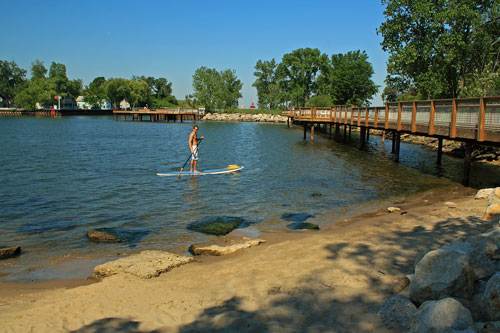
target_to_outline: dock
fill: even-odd
[[[117,120],[121,119],[125,121],[129,120],[134,121],[166,122],[174,121],[173,122],[179,121],[182,122],[186,120],[190,120],[195,121],[200,120],[204,116],[204,112],[197,110],[199,109],[177,108],[168,108],[156,109],[152,110],[144,108],[140,108],[132,110],[117,110],[113,111],[114,116],[116,121]]]
[[[500,96],[494,97],[408,101],[387,103],[383,106],[369,107],[359,107],[352,105],[338,105],[330,107],[300,108],[283,111],[283,115],[288,117],[288,126],[291,127],[295,123],[304,127],[304,139],[306,139],[306,131],[310,127],[310,137],[313,142],[315,127],[322,128],[332,134],[332,126],[337,136],[343,131],[344,141],[351,132],[351,127],[359,127],[360,139],[360,144],[364,145],[369,138],[369,133],[371,129],[392,133],[392,151],[395,161],[399,161],[400,143],[400,136],[404,133],[420,136],[433,137],[438,139],[437,163],[441,165],[442,145],[443,139],[461,141],[465,143],[464,171],[463,183],[468,186],[470,178],[470,169],[472,149],[473,144],[500,146]]]

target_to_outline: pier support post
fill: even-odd
[[[396,137],[396,131],[393,131],[392,134],[392,146],[391,153],[395,154],[393,153],[395,153]]]
[[[303,140],[306,140],[306,135],[307,125],[305,122],[303,125],[304,131],[303,136]]]
[[[366,141],[369,141],[370,129],[368,128],[366,128]]]
[[[472,142],[467,141],[466,143],[465,141],[465,151],[464,164],[463,185],[468,186],[470,182],[471,159],[472,151]]]
[[[351,137],[351,131],[352,127],[353,126],[349,125],[349,140]]]
[[[382,138],[381,141],[383,145],[385,142],[385,137],[386,133],[384,129],[382,132]]]
[[[315,141],[314,140],[314,136],[315,126],[314,121],[311,126],[311,142]]]
[[[437,164],[440,165],[441,165],[442,155],[442,148],[443,140],[442,138],[438,138],[438,142],[437,155]]]
[[[329,136],[331,139],[332,133],[332,125],[330,122],[329,127]]]
[[[398,162],[399,162],[400,144],[400,132],[397,132],[396,136],[395,147],[395,161]]]
[[[343,130],[344,134],[344,142],[348,141],[347,140],[347,125],[344,125],[344,132]]]
[[[362,126],[361,128],[360,126],[360,145],[362,148],[365,144],[366,127]]]

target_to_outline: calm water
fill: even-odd
[[[64,257],[83,257],[132,252],[147,249],[155,249],[185,251],[191,243],[209,240],[209,236],[186,230],[186,225],[207,216],[239,216],[256,223],[247,230],[286,229],[288,223],[280,218],[284,213],[308,213],[315,216],[309,222],[325,225],[349,215],[375,209],[378,204],[428,190],[443,191],[457,185],[462,173],[462,160],[444,156],[442,169],[435,165],[436,154],[426,148],[402,143],[399,165],[391,160],[389,139],[384,148],[378,138],[371,137],[369,147],[363,152],[355,144],[345,145],[318,135],[315,142],[303,141],[301,128],[288,129],[285,125],[246,123],[199,122],[199,135],[206,138],[200,148],[199,170],[221,168],[231,164],[243,165],[246,169],[234,174],[194,177],[157,177],[156,172],[178,171],[189,155],[187,140],[193,123],[147,123],[115,121],[110,117],[19,118],[0,117],[0,246],[21,245],[25,253],[16,259],[0,261],[0,273],[18,272],[35,267],[43,267]],[[104,227],[139,233],[133,244],[94,244],[85,237],[88,230]],[[476,187],[500,184],[499,169],[475,164],[473,174]]]

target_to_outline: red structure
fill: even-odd
[[[256,109],[255,108],[255,106],[254,102],[252,102],[250,108],[252,110]]]

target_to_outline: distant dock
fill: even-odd
[[[113,111],[116,120],[122,119],[125,121],[129,120],[134,121],[166,122],[174,121],[173,122],[179,121],[182,122],[186,120],[190,120],[194,121],[199,120],[204,116],[204,112],[199,111],[198,109],[176,108],[166,108],[162,109],[158,109],[154,110],[146,109],[124,110],[117,110]]]

